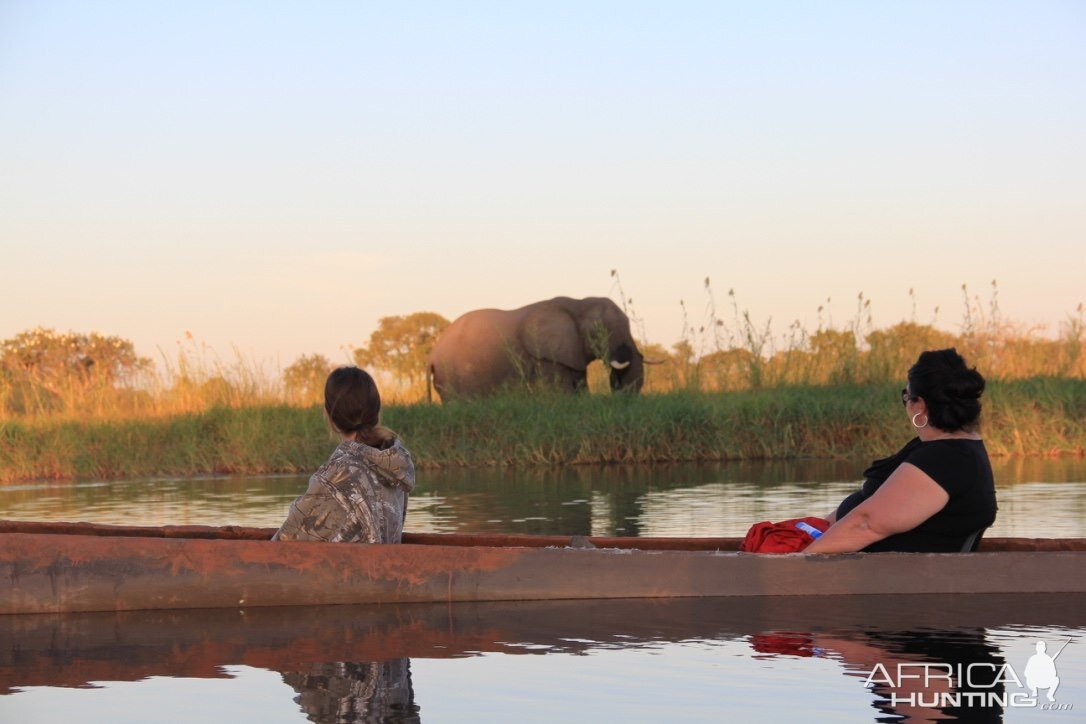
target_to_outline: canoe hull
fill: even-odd
[[[1086,593],[1086,551],[1019,551],[964,554],[855,554],[824,556],[766,556],[733,552],[465,546],[428,544],[364,545],[232,540],[0,533],[0,613],[27,613],[374,603],[683,597],[973,593]]]

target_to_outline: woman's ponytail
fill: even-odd
[[[397,436],[393,431],[379,425],[381,398],[375,382],[368,373],[357,367],[350,366],[337,368],[328,377],[325,387],[325,409],[333,426],[342,433],[355,433],[358,441],[376,448],[386,448],[394,442]]]

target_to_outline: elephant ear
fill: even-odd
[[[534,311],[526,317],[518,332],[518,340],[526,352],[532,357],[557,363],[572,369],[585,370],[589,361],[584,348],[584,341],[574,318],[561,308],[545,307]]]

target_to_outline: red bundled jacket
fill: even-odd
[[[756,652],[772,655],[764,658],[772,658],[777,655],[790,655],[800,657],[811,657],[821,654],[822,650],[814,646],[813,638],[810,633],[794,632],[767,632],[753,635],[750,639],[750,645]]]
[[[754,524],[748,531],[740,548],[742,552],[765,553],[793,553],[801,551],[830,527],[829,521],[815,517],[806,517],[774,523],[766,521]],[[817,535],[810,533],[811,528],[816,531]]]

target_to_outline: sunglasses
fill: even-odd
[[[901,389],[901,399],[903,406],[907,406],[908,402],[916,400],[917,396],[909,394],[908,388],[906,387]]]

